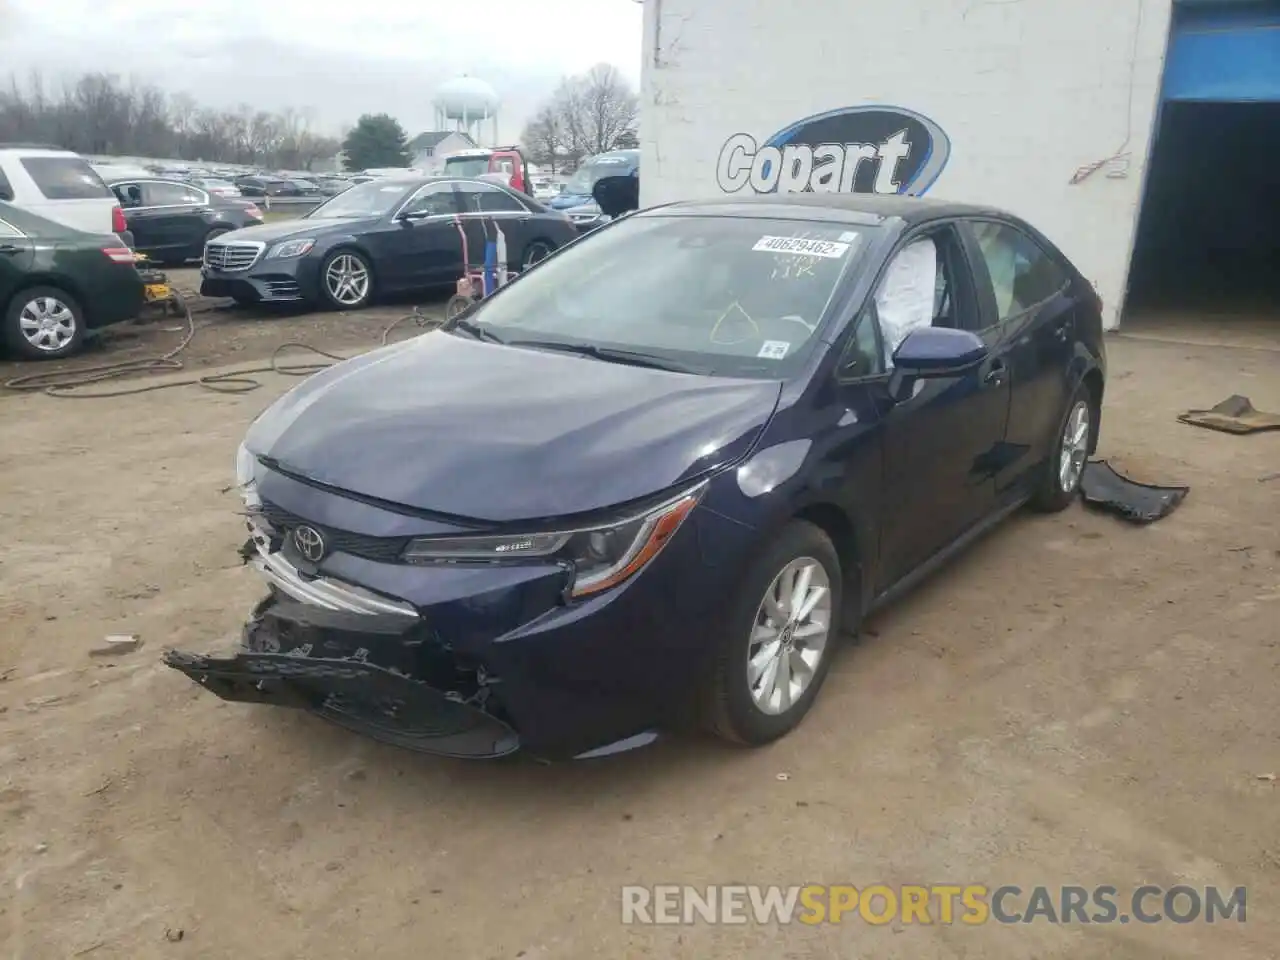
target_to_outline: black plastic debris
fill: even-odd
[[[1249,398],[1239,395],[1233,395],[1208,410],[1189,410],[1178,417],[1179,422],[1234,434],[1245,434],[1269,430],[1280,430],[1280,415],[1259,411],[1253,407]]]
[[[1087,506],[1113,513],[1130,522],[1138,524],[1148,524],[1167,516],[1183,501],[1189,492],[1188,486],[1161,486],[1138,483],[1121,475],[1104,460],[1087,462],[1080,484],[1081,495]]]

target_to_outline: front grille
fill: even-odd
[[[278,530],[287,533],[297,526],[305,523],[320,532],[328,544],[331,551],[342,552],[374,561],[386,563],[398,562],[410,538],[381,538],[338,530],[306,520],[264,500],[256,511]]]
[[[257,242],[234,242],[212,241],[206,244],[204,252],[204,265],[213,269],[229,272],[244,271],[253,266],[263,252],[264,244]]]

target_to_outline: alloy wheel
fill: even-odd
[[[1083,471],[1088,453],[1090,422],[1090,413],[1088,404],[1082,400],[1074,405],[1067,419],[1062,438],[1059,463],[1059,482],[1063,493],[1071,493],[1076,489]]]
[[[548,245],[541,241],[535,241],[527,250],[525,254],[524,260],[521,266],[522,270],[527,270],[549,256],[552,251]]]
[[[828,644],[831,620],[831,592],[829,578],[823,565],[811,556],[791,560],[774,579],[757,609],[748,651],[747,680],[752,701],[764,714],[777,715],[786,713],[802,698],[814,680]]]
[[[334,301],[345,306],[352,306],[361,303],[368,295],[370,276],[368,268],[359,257],[351,254],[341,254],[331,261],[325,273],[326,288]]]
[[[36,349],[45,352],[56,352],[65,348],[75,335],[77,321],[74,313],[68,305],[55,297],[41,296],[33,299],[25,305],[19,315],[19,328],[23,337]]]

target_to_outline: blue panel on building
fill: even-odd
[[[1280,101],[1280,4],[1239,3],[1176,8],[1163,82],[1163,97],[1168,101],[1236,102]]]

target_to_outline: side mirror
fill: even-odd
[[[916,381],[957,376],[980,364],[988,356],[988,349],[984,341],[972,331],[931,327],[915,330],[904,339],[893,355],[893,370],[890,380],[890,394],[898,401],[910,398]]]
[[[408,225],[415,221],[423,219],[428,215],[425,211],[405,211],[398,214],[394,219],[404,225]]]

